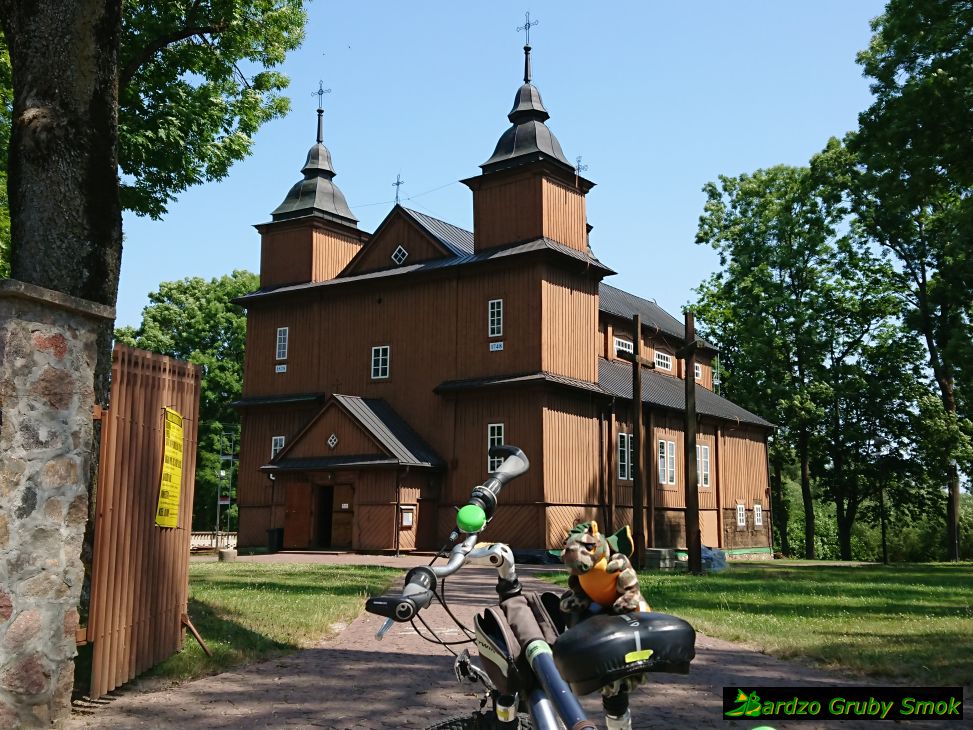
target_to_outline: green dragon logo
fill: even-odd
[[[738,703],[737,707],[725,712],[725,717],[759,717],[761,714],[761,704],[760,699],[756,692],[752,692],[748,695],[739,689],[737,696],[734,701]]]

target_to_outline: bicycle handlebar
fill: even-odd
[[[529,470],[529,462],[524,452],[515,446],[502,445],[489,448],[489,455],[494,458],[505,457],[496,471],[481,485],[474,488],[468,503],[457,514],[457,528],[468,536],[462,543],[454,547],[446,565],[439,567],[416,567],[407,573],[402,594],[389,594],[367,599],[365,607],[368,612],[385,617],[393,622],[407,622],[412,620],[420,610],[429,606],[433,598],[437,580],[453,574],[465,563],[466,557],[476,544],[478,536],[495,512],[499,493],[504,485]],[[378,638],[382,637],[391,624],[387,621],[385,626],[380,630]]]

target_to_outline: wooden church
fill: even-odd
[[[616,353],[637,348],[657,366],[645,372],[640,402],[645,414],[646,488],[654,490],[656,546],[684,547],[683,442],[684,371],[674,353],[684,337],[683,325],[656,304],[603,283],[614,272],[594,256],[588,244],[586,196],[594,185],[570,165],[546,122],[550,118],[532,81],[528,44],[523,85],[516,92],[508,128],[478,175],[462,181],[473,192],[473,232],[397,205],[372,234],[362,230],[338,187],[329,150],[324,145],[319,107],[317,142],[310,149],[299,181],[259,230],[261,237],[260,289],[239,299],[248,316],[242,419],[238,496],[240,547],[266,545],[269,529],[282,528],[284,549],[427,550],[439,547],[453,526],[455,510],[491,468],[488,446],[505,442],[521,447],[532,461],[529,474],[508,486],[486,536],[522,549],[557,548],[572,525],[593,517],[613,527],[632,522],[632,367]],[[767,422],[713,392],[712,347],[701,348],[693,376],[697,391],[700,526],[703,544],[739,552],[767,553],[770,543]],[[642,332],[631,331],[635,313],[641,316]]]

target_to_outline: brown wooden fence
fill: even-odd
[[[184,636],[182,619],[187,609],[188,575],[200,385],[200,369],[188,363],[116,344],[114,348],[110,408],[102,415],[102,434],[95,515],[95,542],[87,641],[93,644],[90,696],[96,699],[155,665],[181,648]],[[184,456],[177,528],[162,528],[155,525],[163,457],[164,410],[168,406],[184,416]]]

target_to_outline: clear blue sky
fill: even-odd
[[[704,199],[700,187],[722,174],[734,175],[777,164],[804,164],[826,141],[855,127],[857,115],[870,101],[868,86],[853,58],[870,40],[869,21],[884,8],[877,0],[807,0],[803,2],[554,2],[376,2],[311,4],[305,44],[283,66],[291,81],[292,112],[258,132],[252,157],[233,167],[227,179],[186,191],[161,223],[125,215],[125,241],[117,323],[137,325],[148,296],[161,282],[191,276],[216,277],[237,268],[259,269],[259,237],[252,225],[266,221],[296,180],[315,132],[317,80],[333,90],[326,98],[325,143],[332,152],[338,183],[364,230],[373,231],[392,207],[396,174],[402,174],[404,205],[472,229],[471,192],[456,181],[477,174],[508,124],[506,116],[522,77],[523,35],[515,32],[528,8],[540,23],[531,33],[534,80],[552,117],[548,123],[572,163],[579,154],[596,186],[587,197],[595,255],[619,273],[608,282],[657,302],[674,314],[694,297],[693,290],[718,264],[715,253],[693,242]]]

